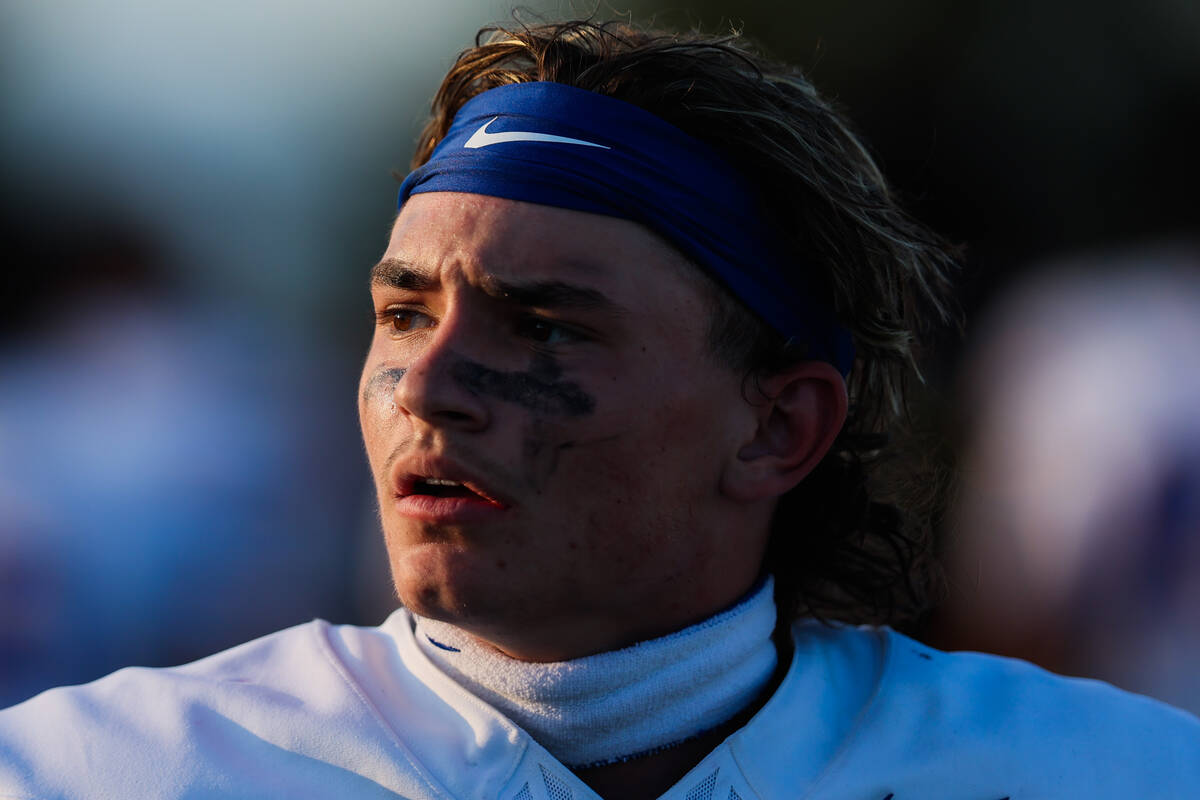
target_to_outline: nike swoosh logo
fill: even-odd
[[[605,149],[612,149],[607,146],[583,140],[548,134],[525,131],[514,131],[490,133],[486,129],[499,117],[494,117],[474,132],[463,146],[464,148],[475,149],[506,142],[542,142],[568,144],[600,148]]]

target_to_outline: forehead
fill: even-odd
[[[469,282],[491,278],[503,280],[563,280],[620,295],[697,293],[701,279],[698,269],[662,239],[641,226],[623,219],[468,193],[432,192],[412,196],[401,211],[394,226],[385,259],[398,259],[438,280],[448,279],[447,271],[458,273]]]

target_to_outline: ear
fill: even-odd
[[[845,381],[835,367],[825,362],[807,360],[766,378],[759,385],[764,399],[756,408],[758,423],[751,439],[742,445],[721,475],[721,492],[736,501],[751,502],[780,496],[798,484],[828,452],[845,421],[848,409],[848,399]]]

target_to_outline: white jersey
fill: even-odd
[[[332,626],[319,620],[276,633],[188,665],[169,669],[128,668],[88,685],[51,690],[0,714],[0,798],[95,798],[99,800],[243,798],[406,798],[410,800],[596,800],[597,795],[521,729],[440,672],[418,649],[408,613],[399,610],[378,628]],[[1195,797],[1200,788],[1200,719],[1094,681],[1062,679],[1025,663],[986,655],[941,653],[886,629],[829,628],[807,623],[794,627],[795,654],[786,677],[765,706],[661,797],[673,800],[1034,800]]]

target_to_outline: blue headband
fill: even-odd
[[[854,350],[849,332],[839,325],[831,312],[815,304],[809,280],[797,266],[777,233],[763,221],[753,189],[712,148],[656,116],[624,101],[550,81],[508,85],[487,91],[466,102],[427,163],[409,174],[400,188],[399,206],[415,193],[443,191],[473,193],[617,217],[640,223],[661,235],[708,272],[782,335],[808,344],[810,357],[833,363],[845,376],[853,363]]]

